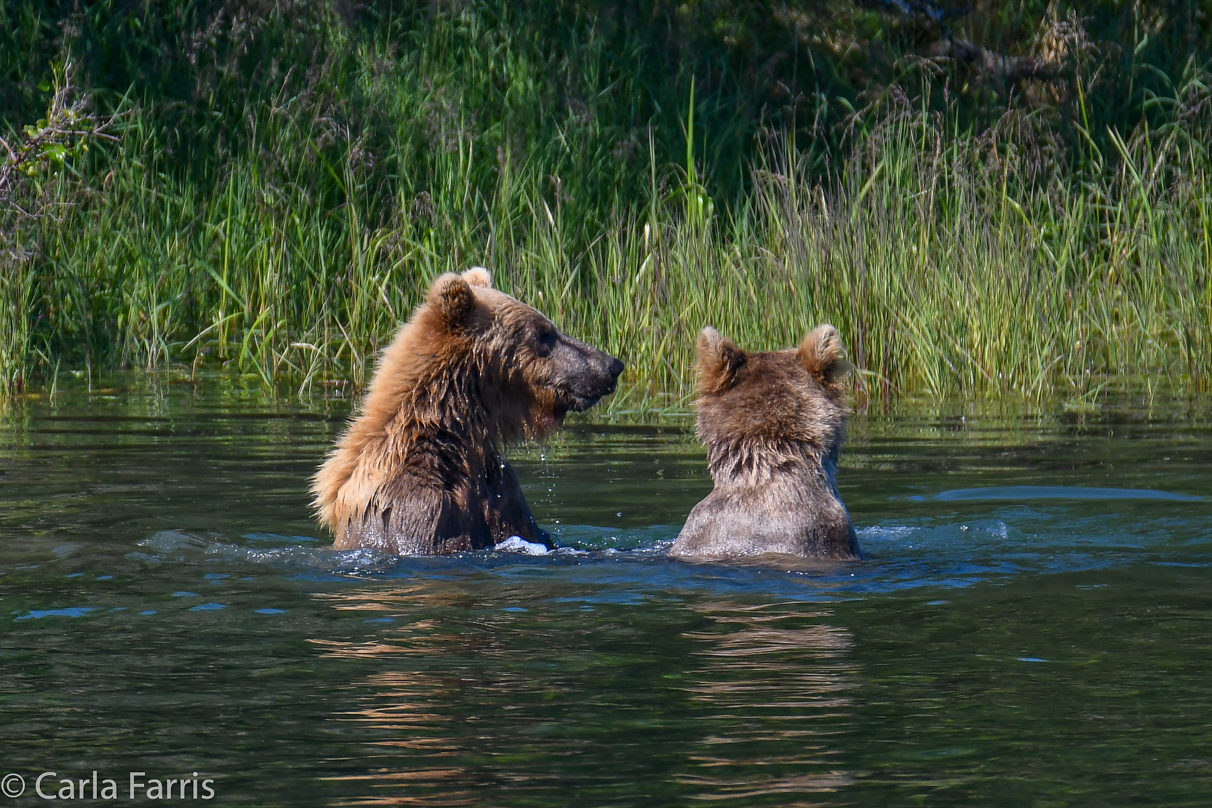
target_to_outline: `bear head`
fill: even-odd
[[[836,328],[823,324],[810,332],[796,349],[766,352],[746,352],[708,326],[701,331],[697,344],[699,398],[696,404],[698,433],[708,450],[708,460],[712,475],[761,477],[780,467],[807,458],[835,468],[844,434],[847,408],[842,380],[849,369]]]
[[[414,319],[414,324],[428,331],[428,339],[416,344],[434,346],[433,366],[445,373],[462,368],[471,403],[483,407],[498,433],[508,438],[518,433],[543,438],[559,426],[568,412],[586,410],[615,389],[624,364],[618,359],[561,332],[543,313],[493,287],[490,272],[480,266],[459,274],[448,273],[436,279],[428,291],[426,302]]]

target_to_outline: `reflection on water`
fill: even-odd
[[[702,715],[730,717],[695,742],[688,757],[694,768],[678,777],[679,782],[695,787],[689,796],[700,800],[775,798],[783,805],[796,805],[798,795],[834,791],[851,783],[854,776],[843,768],[839,748],[831,747],[838,725],[849,717],[857,670],[848,656],[854,641],[847,630],[822,622],[830,614],[818,608],[807,611],[787,608],[788,604],[745,606],[727,602],[697,603],[695,611],[710,620],[710,627],[687,635],[701,643],[695,673],[685,681],[694,706]]]
[[[765,566],[693,565],[663,557],[686,514],[709,487],[700,449],[686,428],[575,425],[544,449],[521,449],[516,464],[533,508],[562,546],[542,556],[505,552],[401,560],[375,553],[331,551],[308,517],[306,480],[341,426],[346,403],[273,401],[229,383],[185,388],[140,384],[10,403],[0,420],[0,728],[8,770],[37,773],[214,777],[223,804],[410,805],[841,805],[1206,804],[1212,797],[1212,686],[1207,667],[1212,642],[1212,431],[1197,404],[1126,402],[1100,413],[1003,417],[955,407],[855,420],[839,481],[869,558],[856,564]]]
[[[356,613],[368,622],[391,621],[376,637],[356,640],[311,639],[326,658],[369,665],[369,673],[350,685],[358,700],[335,713],[334,720],[352,725],[365,745],[359,756],[365,771],[338,777],[350,793],[339,804],[477,804],[487,792],[507,784],[513,795],[559,805],[569,787],[596,782],[605,794],[630,782],[638,797],[655,772],[668,798],[713,800],[770,798],[773,804],[792,805],[806,795],[837,790],[852,781],[833,742],[839,726],[849,721],[856,679],[849,632],[828,622],[830,613],[818,604],[740,604],[730,601],[703,601],[677,620],[680,631],[656,651],[646,646],[654,632],[668,633],[668,625],[650,625],[623,610],[554,609],[539,617],[532,607],[489,605],[483,589],[442,588],[418,582],[367,591],[342,591],[319,596],[331,609]],[[552,601],[564,601],[558,589],[545,591]]]
[[[432,656],[444,657],[463,649],[458,637],[432,619],[419,619],[368,640],[336,640],[320,637],[309,640],[327,657],[337,660],[378,661],[382,666],[352,685],[359,701],[334,714],[333,719],[355,725],[367,748],[362,758],[373,765],[364,772],[331,778],[346,785],[351,796],[337,801],[342,805],[409,804],[471,805],[477,800],[470,787],[471,770],[460,762],[469,742],[462,724],[442,705],[454,703],[461,687],[449,684],[449,678],[427,672],[419,663]],[[319,596],[331,609],[367,615],[366,622],[394,622],[403,603],[406,609],[456,607],[457,596],[428,590],[422,583],[369,592],[343,592]],[[417,786],[418,793],[405,797],[398,792],[407,786]]]

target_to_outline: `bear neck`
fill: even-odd
[[[716,486],[738,488],[757,488],[782,480],[795,479],[811,483],[830,483],[836,473],[838,448],[828,451],[807,442],[772,437],[748,438],[708,444],[708,469]]]
[[[424,458],[427,462],[416,472],[449,485],[460,479],[494,477],[502,464],[502,445],[518,431],[503,397],[500,382],[493,373],[472,355],[461,362],[426,368],[409,380],[402,390],[394,424],[398,445],[406,458]]]

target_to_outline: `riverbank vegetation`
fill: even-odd
[[[1212,137],[1208,20],[1184,3],[1082,4],[1084,17],[1055,3],[978,4],[962,14],[924,3],[813,4],[613,2],[518,5],[484,0],[425,5],[183,0],[160,7],[103,0],[87,5],[8,0],[0,16],[0,310],[0,388],[43,385],[65,369],[222,364],[295,389],[368,380],[374,358],[436,274],[480,263],[493,269],[499,286],[542,309],[566,330],[627,359],[627,382],[610,406],[634,410],[684,403],[692,392],[694,335],[707,323],[749,347],[788,347],[819,321],[837,324],[848,343],[861,396],[886,400],[905,394],[1087,396],[1125,380],[1189,393],[1205,389],[1212,364]]]

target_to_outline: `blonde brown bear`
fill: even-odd
[[[702,330],[697,345],[698,375],[697,430],[708,451],[708,466],[715,485],[710,495],[695,506],[670,552],[673,556],[724,559],[771,554],[784,554],[815,558],[858,559],[859,549],[853,526],[836,488],[837,465],[848,412],[841,380],[849,370],[837,330],[823,324],[808,334],[797,349],[769,352],[745,352],[709,327]]]
[[[585,410],[613,391],[623,366],[618,359],[561,333],[542,313],[493,288],[489,271],[477,267],[460,274],[441,275],[432,285],[425,300],[384,353],[359,413],[313,479],[312,491],[319,520],[334,533],[336,549],[377,548],[396,554],[435,554],[484,549],[516,535],[532,543],[547,539],[528,507],[515,474],[500,453],[505,442],[521,437],[545,438],[561,424],[567,412]]]

